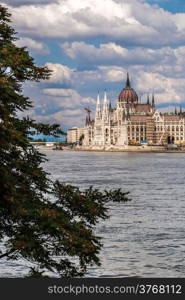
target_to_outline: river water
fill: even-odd
[[[99,267],[89,267],[86,277],[128,277],[132,276],[145,277],[185,277],[185,154],[181,153],[120,153],[53,151],[49,150],[45,152],[49,160],[45,165],[45,169],[50,173],[52,178],[71,184],[79,186],[83,188],[92,185],[101,189],[120,188],[130,193],[131,202],[110,204],[110,218],[105,221],[101,221],[97,227],[96,233],[101,236],[104,246],[100,255],[102,265]],[[24,269],[24,263],[16,262],[16,265],[6,265],[4,276],[21,276]]]
[[[68,152],[48,151],[47,154],[49,161],[45,168],[52,174],[52,179],[58,179],[67,183],[77,185],[83,188],[92,185],[99,188],[121,188],[125,191],[130,191],[131,202],[123,203],[122,204],[116,203],[110,205],[110,218],[102,222],[98,225],[97,232],[103,239],[104,246],[100,256],[102,264],[101,267],[97,267],[89,268],[87,276],[100,277],[119,277],[128,276],[151,277],[185,277],[185,154],[181,153],[158,153],[117,153],[83,152]]]

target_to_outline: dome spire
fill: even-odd
[[[127,77],[126,84],[126,88],[130,88],[131,86],[130,87],[130,82],[129,73],[127,71]]]

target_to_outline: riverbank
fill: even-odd
[[[185,147],[183,146],[180,147],[175,145],[164,145],[166,146],[158,145],[129,145],[125,148],[120,148],[122,147],[117,148],[113,148],[109,147],[105,148],[100,148],[102,149],[88,147],[74,146],[73,147],[68,145],[57,147],[52,143],[47,143],[45,144],[34,144],[34,145],[37,149],[43,151],[41,150],[66,151],[71,151],[100,152],[116,152],[137,153],[185,153]]]
[[[125,150],[113,150],[115,151],[111,150],[85,150],[73,149],[69,151],[85,152],[99,152],[108,153],[106,152],[113,153],[117,153],[115,152],[120,153],[175,153],[173,154],[181,153],[181,154],[185,153],[185,150],[181,151],[175,150],[127,150],[129,149]],[[70,150],[65,150],[68,151]]]
[[[113,148],[107,149],[96,149],[88,148],[76,147],[70,150],[74,151],[78,151],[97,152],[114,152],[139,153],[185,153],[185,147],[177,148],[168,148],[165,146],[128,146],[128,148],[122,149],[111,149]]]

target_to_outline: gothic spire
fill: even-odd
[[[149,95],[148,93],[147,100],[147,104],[149,105],[150,104],[150,100]]]
[[[100,99],[99,92],[98,90],[97,101],[96,108],[99,108],[100,104]]]
[[[109,110],[110,112],[112,108],[111,101],[109,103]]]
[[[101,117],[101,112],[100,101],[99,90],[98,93],[97,97],[96,110],[96,119],[100,119]]]
[[[155,102],[154,93],[153,91],[152,98],[152,107],[155,107]]]
[[[105,89],[104,94],[104,104],[107,104],[108,103],[107,98],[107,94]]]
[[[89,120],[87,115],[86,117],[86,124],[85,122],[86,126],[89,124]]]
[[[177,115],[177,108],[175,106],[175,115]]]
[[[109,107],[108,103],[106,89],[104,95],[103,111],[103,118],[107,119],[109,114]]]
[[[126,88],[130,88],[131,87],[130,82],[129,73],[127,71],[127,77],[126,84]]]

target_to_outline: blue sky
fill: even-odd
[[[157,105],[160,110],[169,112],[180,106],[185,109],[185,95],[184,91],[185,81],[185,0],[177,0],[84,0],[3,0],[2,2],[7,5],[12,15],[13,24],[21,39],[16,43],[20,46],[27,46],[38,65],[47,65],[53,72],[52,76],[49,81],[38,83],[27,83],[24,88],[24,92],[33,100],[35,107],[28,113],[38,121],[60,123],[63,128],[84,125],[85,115],[84,107],[89,107],[94,110],[98,90],[102,100],[105,88],[110,101],[115,105],[120,91],[124,86],[126,71],[130,74],[132,85],[144,103],[148,94],[155,92]]]
[[[148,3],[153,4],[157,4],[162,8],[173,13],[180,13],[184,12],[185,14],[185,1],[183,0],[149,0]]]

